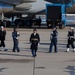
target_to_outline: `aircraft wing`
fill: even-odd
[[[2,12],[4,12],[7,11],[5,10],[7,8],[8,9],[6,6],[8,5],[11,5],[12,6],[12,12],[17,12],[18,13],[18,12],[25,13],[26,12],[26,13],[37,13],[46,9],[46,4],[50,4],[50,3],[59,3],[62,2],[63,3],[65,2],[65,3],[67,3],[73,0],[0,0],[0,3],[3,3],[3,4],[8,4],[5,6],[6,8],[4,8],[4,10],[3,9],[4,6],[2,6],[2,8],[0,8],[0,12],[2,10]],[[72,7],[67,7],[66,10],[67,13],[75,13],[75,4],[74,3]],[[11,8],[9,8],[10,11],[11,11]],[[14,5],[15,5],[15,8]],[[13,6],[12,5],[13,5]],[[5,10],[5,11],[4,10]],[[11,13],[11,12],[10,13]]]
[[[14,5],[15,4],[16,5],[22,3],[26,2],[25,3],[29,2],[27,3],[31,2],[35,2],[37,0],[0,0],[0,3],[9,4],[10,5]]]
[[[0,15],[3,11],[3,13],[10,12],[10,11],[14,12],[14,10],[17,11],[24,11],[28,9],[30,9],[31,5],[27,3],[31,3],[37,1],[35,0],[0,0]]]

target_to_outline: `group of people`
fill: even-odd
[[[30,40],[31,46],[30,47],[33,57],[37,56],[36,55],[37,49],[38,49],[38,45],[40,41],[40,39],[39,34],[38,34],[36,29],[34,29],[32,35],[31,33]],[[19,45],[18,47],[19,43],[19,37],[20,35],[17,29],[18,28],[14,28],[12,33],[13,43],[13,50],[11,51],[15,52],[18,51],[16,52],[20,52]],[[0,28],[0,48],[3,47],[5,52],[6,51],[9,49],[6,49],[5,43],[6,31],[4,27],[2,25]],[[0,50],[1,52],[1,48]]]
[[[71,44],[72,47],[73,49],[73,52],[75,52],[75,48],[74,43],[75,40],[74,35],[74,31],[73,27],[70,27],[68,32],[67,39],[68,37],[67,44],[67,50],[66,51],[68,52]],[[52,50],[52,48],[54,44],[55,52],[56,54],[57,52],[57,37],[58,33],[56,28],[53,28],[52,33],[51,31],[50,38],[51,42],[49,51],[51,54]]]
[[[14,28],[12,33],[13,43],[13,51],[14,53],[16,49],[18,53],[19,51],[20,53],[20,50],[18,46],[18,42],[19,42],[18,38],[20,35],[16,28]],[[0,50],[1,52],[1,47],[3,47],[4,51],[7,51],[9,49],[6,49],[5,43],[6,31],[4,27],[2,25],[0,28]]]
[[[33,32],[30,37],[31,49],[31,51],[34,58],[36,56],[37,48],[38,50],[38,45],[40,41],[40,37],[39,34],[38,34],[36,29],[34,29]],[[54,45],[55,50],[54,48],[56,54],[58,52],[57,45],[57,39],[58,33],[57,28],[53,28],[51,33],[50,36],[51,43],[50,44],[49,53],[52,53],[52,48]],[[70,46],[71,45],[73,49],[73,52],[75,52],[75,48],[74,43],[75,40],[74,35],[74,31],[73,27],[69,27],[71,28],[69,29],[67,37],[68,37],[67,44],[67,50],[66,50],[68,53]]]
[[[37,55],[36,53],[38,49],[38,46],[40,42],[40,37],[39,34],[37,33],[37,29],[33,29],[33,33],[30,35],[30,40],[29,40],[31,45],[32,45],[30,46],[31,52],[33,57],[36,57]],[[58,31],[57,31],[57,28],[54,28],[52,30],[50,36],[51,43],[50,43],[49,53],[52,53],[52,47],[54,46],[54,49],[56,54],[58,51],[57,51],[58,49],[57,49],[57,36],[58,36]],[[18,45],[19,45],[19,36],[20,36],[19,32],[18,32],[17,28],[14,28],[12,33],[12,38],[13,38],[13,50],[11,51],[16,52],[17,49],[17,52],[20,52],[19,46]],[[67,37],[68,37],[68,40],[67,40],[67,50],[66,50],[68,52],[69,51],[69,48],[71,44],[72,47],[73,48],[73,52],[75,52],[74,40],[75,41],[75,39],[74,39],[74,30],[73,27],[70,27],[69,31],[68,31],[68,34]],[[5,48],[5,36],[6,36],[6,31],[5,28],[2,26],[0,27],[0,49],[2,47],[4,48],[4,51],[7,51],[7,49]],[[0,50],[1,50],[1,49]]]
[[[74,43],[75,40],[74,35],[74,31],[73,27],[70,27],[68,32],[67,39],[68,37],[67,44],[67,50],[66,51],[68,52],[71,44],[72,47],[73,49],[73,52],[75,52],[75,48]],[[54,44],[55,52],[56,54],[57,52],[57,37],[58,33],[56,28],[53,28],[53,29],[50,35],[50,40],[51,40],[49,52],[51,53],[52,52],[52,48]]]
[[[30,38],[31,48],[30,46],[33,57],[37,56],[36,55],[36,54],[40,40],[40,38],[39,34],[38,34],[36,29],[34,29],[32,34],[31,34]],[[52,53],[52,48],[54,45],[55,50],[54,48],[56,54],[58,52],[57,45],[57,39],[58,33],[57,28],[53,28],[51,32],[50,37],[51,43],[50,44],[49,53]],[[68,53],[70,46],[71,45],[73,49],[73,52],[75,52],[75,48],[74,43],[75,39],[74,38],[74,31],[73,27],[69,27],[71,28],[69,29],[67,37],[68,37],[67,44],[67,50],[66,50]]]

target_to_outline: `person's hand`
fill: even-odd
[[[38,47],[40,45],[38,42]]]
[[[30,42],[30,44],[31,44],[31,43]]]
[[[18,40],[18,37],[15,38]]]

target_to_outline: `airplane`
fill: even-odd
[[[2,20],[4,18],[4,14],[8,14],[9,12],[13,14],[13,12],[14,14],[16,10],[17,13],[22,13],[21,11],[24,11],[30,9],[31,5],[27,3],[31,3],[37,1],[35,0],[10,0],[12,1],[8,0],[0,0],[0,16],[2,13]],[[19,12],[17,12],[17,11],[18,11]]]
[[[29,9],[31,6],[30,4],[28,4],[29,2],[33,2],[37,0],[12,0],[10,1],[10,0],[0,0],[0,6],[2,8],[2,10],[0,10],[0,11],[3,11],[4,12],[6,11],[5,8],[9,7],[8,9],[10,10],[10,7],[14,9],[12,9],[12,12],[13,10],[25,10],[25,9]],[[3,11],[4,9],[5,11]],[[22,4],[22,5],[19,4]],[[19,5],[20,5],[20,6]],[[23,6],[22,6],[23,5]]]
[[[23,3],[35,2],[37,0],[10,0],[12,1],[8,0],[0,0],[0,3],[2,3],[10,5],[15,5]]]
[[[46,4],[52,4],[52,3],[61,3],[61,4],[64,4],[65,3],[65,4],[71,3],[72,2],[73,3],[71,7],[68,7],[66,8],[66,13],[68,13],[68,14],[74,14],[75,13],[75,9],[74,8],[75,8],[75,4],[74,4],[75,0],[74,0],[74,3],[73,0],[11,0],[11,1],[10,0],[0,0],[0,14],[4,15],[5,14],[6,16],[14,16],[14,15],[18,15],[19,14],[19,15],[22,15],[22,14],[28,14],[29,13],[35,14],[42,11],[46,9]],[[44,12],[45,13],[45,11]],[[3,13],[5,13],[3,14]]]
[[[1,11],[0,15],[3,11],[3,13],[10,12],[11,14],[10,10],[11,11],[14,13],[36,13],[46,9],[46,4],[49,3],[47,4],[56,3],[62,3],[63,5],[63,3],[67,4],[73,1],[74,0],[10,0],[12,1],[8,0],[0,0],[0,13]],[[67,7],[66,10],[67,13],[75,13],[75,8],[74,10],[75,4],[73,4],[72,7]],[[5,10],[9,9],[8,10],[8,11]]]

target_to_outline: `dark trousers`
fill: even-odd
[[[67,49],[68,48],[70,47],[70,44],[73,49],[75,48],[74,46],[74,42],[75,41],[71,40],[68,39]]]
[[[36,55],[36,53],[38,48],[38,44],[36,43],[32,43],[31,46],[31,52],[34,58]]]
[[[31,50],[33,57],[37,55],[36,54],[37,50]]]
[[[55,39],[51,40],[51,42],[49,51],[51,54],[52,50],[53,45],[55,49],[55,53],[57,53],[57,39]]]
[[[14,43],[13,47],[13,51],[14,53],[16,49],[18,53],[20,50],[18,46],[19,43],[17,39],[13,39],[13,43]]]
[[[1,40],[0,47],[5,47],[5,43],[4,40]]]

